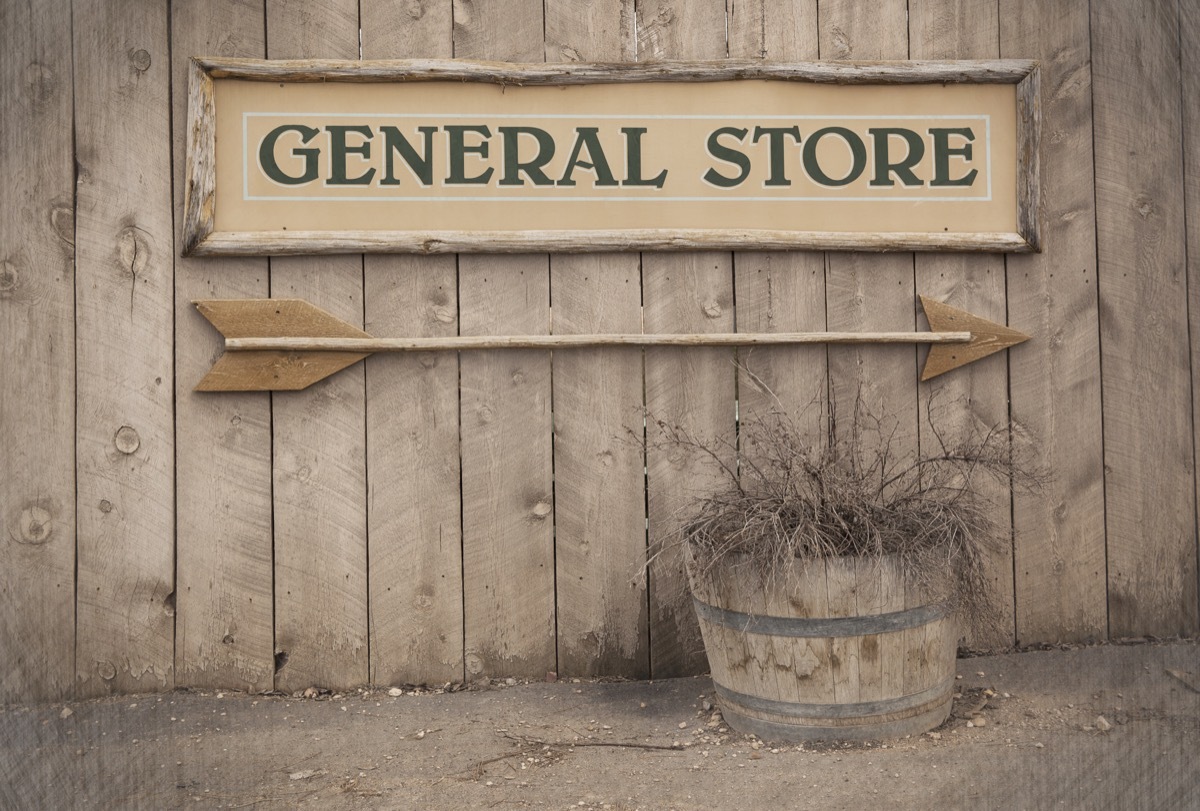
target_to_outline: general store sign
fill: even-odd
[[[187,251],[196,254],[277,254],[350,252],[559,251],[719,248],[787,248],[1022,251],[1036,248],[1037,73],[1028,61],[873,64],[670,63],[639,65],[506,65],[452,61],[386,62],[274,62],[204,59],[193,61],[188,154]]]

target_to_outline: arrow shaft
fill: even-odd
[[[741,346],[826,343],[835,344],[870,344],[883,343],[938,344],[969,343],[972,339],[972,332],[819,332],[795,333],[632,334],[588,334],[512,336],[459,336],[411,338],[283,337],[259,338],[226,338],[225,349],[233,351],[274,351],[293,352],[322,351],[371,353],[384,352],[486,349],[545,349],[611,346]]]

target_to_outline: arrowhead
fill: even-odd
[[[1000,324],[979,317],[921,295],[921,302],[932,332],[969,332],[973,335],[970,343],[956,343],[932,344],[921,377],[923,382],[951,370],[1028,340],[1030,336]]]

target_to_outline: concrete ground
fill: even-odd
[[[1194,641],[1017,653],[959,660],[960,692],[952,719],[932,734],[868,745],[771,745],[726,730],[708,678],[635,683],[561,682],[494,685],[451,692],[379,690],[303,698],[186,692],[5,709],[0,713],[0,808],[453,809],[766,809],[959,808],[1200,809],[1200,649]]]

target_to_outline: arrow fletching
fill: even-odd
[[[949,371],[1028,340],[1030,336],[1005,326],[974,315],[921,295],[921,302],[932,332],[970,332],[972,337],[969,343],[941,344],[932,344],[920,380],[926,381]]]
[[[255,351],[224,353],[196,387],[196,391],[235,391],[300,390],[363,359],[370,353],[314,351]],[[199,311],[225,338],[331,337],[370,338],[369,334],[306,301],[298,299],[267,299],[263,300],[210,300],[193,302]]]

